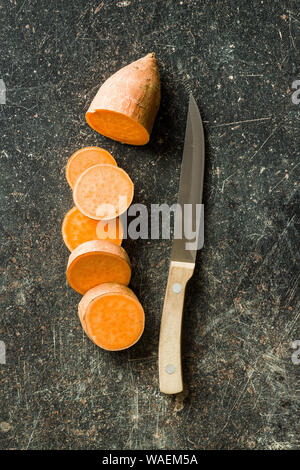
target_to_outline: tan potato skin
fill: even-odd
[[[161,95],[160,90],[160,78],[157,61],[154,53],[149,53],[148,55],[124,67],[108,78],[100,88],[93,100],[86,114],[87,122],[91,125],[89,121],[89,113],[93,113],[97,110],[109,110],[124,114],[140,124],[145,128],[150,136],[156,115],[159,108]]]
[[[91,340],[94,342],[93,340],[87,332],[87,327],[85,321],[85,314],[90,303],[91,302],[98,297],[108,294],[121,294],[125,296],[129,297],[137,301],[141,305],[138,299],[131,289],[123,285],[115,283],[104,283],[93,288],[86,292],[79,303],[78,308],[78,313],[81,324],[84,330]],[[123,349],[133,346],[140,338],[144,330],[145,318],[144,320],[143,328],[140,335],[133,344]]]

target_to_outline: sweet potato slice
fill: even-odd
[[[66,178],[69,185],[73,189],[78,178],[86,169],[94,165],[99,164],[106,164],[117,165],[116,161],[110,153],[104,149],[97,147],[86,147],[77,151],[72,155],[68,161],[66,168]]]
[[[92,102],[86,114],[86,119],[88,123],[93,129],[107,137],[125,143],[135,145],[145,145],[149,140],[154,122],[160,103],[160,77],[156,58],[154,53],[150,53],[144,57],[126,66],[118,71],[104,82]]]
[[[131,289],[122,285],[114,283],[104,283],[88,291],[83,297],[78,308],[79,317],[84,330],[92,341],[101,348],[111,351],[119,351],[130,347],[137,342],[143,333],[145,320],[144,311],[139,301]]]
[[[89,168],[81,174],[76,183],[73,192],[73,196],[74,202],[80,211],[88,217],[98,220],[109,220],[117,217],[127,210],[133,199],[134,185],[127,173],[122,169],[116,166],[108,165],[96,165]]]
[[[106,221],[101,221],[97,222],[96,231],[97,238],[101,240],[108,240],[118,245],[122,245],[123,233],[123,226],[121,221],[119,217],[118,218]]]
[[[70,254],[67,267],[67,280],[70,286],[79,293],[83,294],[92,288],[102,283],[111,282],[128,285],[131,275],[131,270],[129,258],[125,250],[121,247],[109,241],[103,240],[94,240],[86,242],[79,246]]]
[[[75,206],[65,215],[62,225],[62,234],[65,244],[70,251],[72,251],[78,246],[85,242],[98,239],[97,234],[97,229],[98,221],[90,218],[81,213]]]

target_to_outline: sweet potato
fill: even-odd
[[[79,293],[83,294],[92,288],[102,283],[111,282],[128,285],[131,275],[131,269],[129,257],[123,248],[109,241],[103,240],[95,240],[86,242],[79,246],[70,254],[67,267],[67,280],[70,286]]]
[[[68,249],[72,251],[78,246],[85,242],[98,239],[97,234],[97,229],[98,221],[90,218],[81,213],[75,206],[65,215],[62,225],[62,233],[63,239]]]
[[[123,235],[123,226],[121,220],[118,218],[106,221],[101,221],[97,222],[96,231],[97,238],[101,240],[108,240],[119,245],[123,244],[122,243]]]
[[[72,155],[68,161],[66,168],[66,178],[69,185],[73,189],[76,182],[79,176],[88,168],[94,165],[99,164],[108,164],[117,165],[116,161],[110,153],[104,149],[97,147],[86,147],[77,151]]]
[[[93,129],[107,137],[125,143],[135,145],[145,145],[149,140],[154,122],[160,103],[160,77],[156,58],[154,53],[150,53],[144,57],[126,66],[118,71],[105,81],[94,98],[86,114],[86,119],[88,123]]]
[[[143,308],[132,290],[122,285],[114,283],[105,283],[95,287],[87,292],[83,297],[78,308],[79,317],[84,330],[92,341],[101,348],[112,351],[119,351],[130,347],[138,341],[143,332],[145,319]]]
[[[116,166],[110,165],[96,165],[89,168],[80,175],[75,185],[73,192],[73,196],[74,202],[80,211],[88,217],[98,220],[109,220],[117,217],[127,210],[133,199],[134,185],[127,173],[122,169]]]

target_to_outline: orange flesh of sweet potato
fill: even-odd
[[[67,280],[70,286],[79,293],[83,294],[92,288],[100,284],[108,282],[113,282],[125,285],[128,285],[131,275],[130,261],[126,252],[123,248],[109,241],[103,240],[95,240],[86,242],[79,246],[70,254],[67,267]]]
[[[135,145],[145,145],[150,140],[150,134],[138,121],[134,121],[131,117],[116,111],[103,109],[97,109],[92,113],[87,114],[87,121],[92,128],[107,137],[120,142]]]
[[[79,176],[88,168],[94,165],[99,164],[106,164],[117,165],[116,161],[110,153],[104,149],[97,147],[86,147],[77,151],[72,155],[68,161],[66,168],[66,179],[72,190]]]
[[[76,248],[83,243],[88,241],[97,239],[97,227],[98,221],[90,218],[84,215],[74,206],[65,216],[62,225],[62,233],[63,239],[68,249],[72,251]]]
[[[133,199],[134,186],[130,178],[126,172],[117,166],[107,165],[96,165],[89,168],[81,174],[76,183],[73,192],[74,203],[80,211],[88,217],[98,220],[109,220],[117,217],[127,210]]]
[[[123,235],[123,226],[121,220],[118,218],[106,221],[99,221],[97,222],[96,231],[97,238],[101,240],[108,240],[119,245],[123,244],[122,243]]]
[[[78,311],[82,326],[87,334],[94,343],[100,347],[107,350],[114,351],[122,350],[128,348],[137,342],[143,332],[145,319],[143,308],[134,293],[128,287],[113,283],[107,283],[95,287],[86,293],[79,305]]]
[[[91,104],[86,114],[86,119],[88,123],[93,129],[107,137],[125,143],[135,145],[145,145],[149,140],[154,122],[160,103],[160,79],[157,62],[154,53],[150,53],[144,57],[122,68],[104,82]]]

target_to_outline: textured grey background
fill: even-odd
[[[296,427],[299,420],[297,401],[299,367],[291,363],[291,341],[300,338],[297,302],[297,178],[299,171],[299,105],[292,104],[292,84],[299,76],[299,37],[300,17],[296,1],[191,1],[64,1],[2,0],[0,4],[0,74],[7,86],[7,105],[0,105],[1,217],[1,280],[0,339],[7,344],[7,364],[0,366],[0,448],[5,449],[138,449],[299,449]],[[81,297],[66,286],[65,270],[68,254],[60,235],[62,217],[72,207],[72,197],[63,172],[68,158],[76,149],[92,144],[106,147],[135,181],[135,201],[146,204],[176,201],[189,92],[195,94],[205,125],[207,151],[204,200],[206,209],[205,247],[198,257],[196,271],[187,289],[183,338],[185,392],[177,397],[162,396],[158,391],[157,354],[159,327],[171,245],[169,241],[125,241],[134,268],[131,286],[143,304],[147,315],[146,331],[138,344],[128,351],[110,354],[95,347],[84,334],[77,319],[77,303]],[[85,122],[84,114],[100,83],[120,67],[154,50],[161,70],[162,102],[150,143],[143,148],[126,146],[97,135]]]

